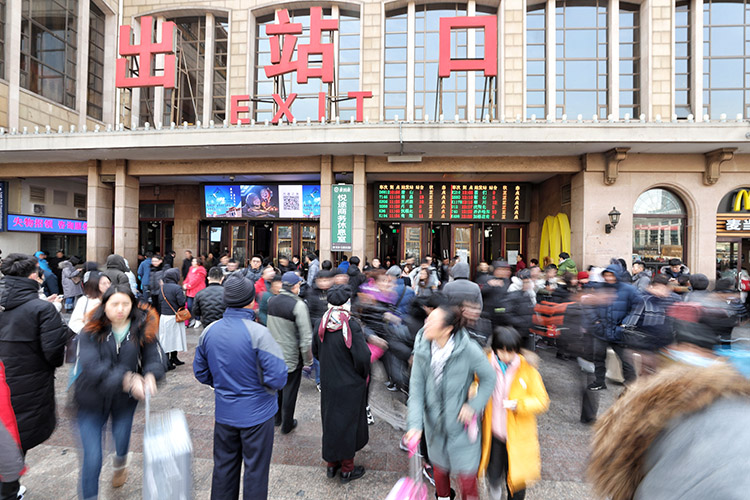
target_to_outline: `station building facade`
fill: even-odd
[[[545,221],[566,219],[570,229],[570,252],[580,266],[607,264],[611,257],[640,258],[657,267],[673,256],[708,276],[735,271],[750,259],[750,203],[746,203],[750,174],[750,75],[747,71],[750,3],[714,1],[522,0],[447,2],[412,1],[310,2],[127,0],[0,0],[0,175],[5,212],[0,242],[2,252],[64,249],[101,262],[114,250],[134,262],[138,253],[158,251],[228,252],[242,261],[257,253],[274,258],[317,250],[323,259],[345,254],[401,260],[408,254],[462,255],[472,263],[516,256],[557,260],[548,239]],[[340,184],[352,186],[345,246],[339,245],[336,190]],[[620,212],[616,226],[606,232],[612,212]]]

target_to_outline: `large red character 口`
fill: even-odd
[[[450,77],[450,73],[456,71],[483,71],[486,77],[497,76],[497,16],[476,16],[474,17],[445,17],[440,19],[439,36],[439,77]],[[480,59],[451,59],[451,31],[458,29],[480,29],[484,28],[484,57]]]

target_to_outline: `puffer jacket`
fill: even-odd
[[[436,385],[431,364],[431,342],[425,339],[420,331],[415,342],[413,362],[409,390],[407,428],[423,431],[432,464],[455,474],[475,474],[479,468],[481,452],[481,439],[471,442],[463,424],[457,419],[463,404],[468,403],[479,418],[495,387],[496,376],[481,347],[461,329],[454,334],[454,347],[444,367],[441,382]],[[475,396],[469,400],[469,389],[476,377],[480,380]]]
[[[179,284],[180,278],[179,270],[175,268],[171,268],[164,272],[162,291],[160,291],[160,315],[174,316],[178,309],[185,306],[186,298],[183,290]]]
[[[618,280],[614,287],[616,295],[613,301],[609,304],[597,307],[593,312],[593,318],[592,333],[598,338],[610,342],[622,342],[622,324],[624,319],[633,309],[635,305],[639,302],[640,294],[634,286],[621,281],[621,269],[619,265],[612,264],[606,268],[606,272],[612,272]],[[605,283],[603,287],[608,287],[609,285]]]
[[[83,295],[82,283],[80,282],[76,284],[72,281],[72,277],[81,276],[81,270],[74,267],[70,261],[62,261],[59,265],[62,271],[62,283],[63,293],[66,298],[74,298]]]
[[[186,287],[186,295],[189,297],[194,297],[202,290],[206,287],[205,280],[206,282],[206,271],[204,267],[200,265],[196,267],[191,266],[182,284]]]
[[[125,273],[130,271],[125,260],[121,255],[113,254],[108,256],[106,262],[106,270],[102,273],[106,275],[114,286],[123,285],[130,287],[130,281]]]
[[[165,375],[165,356],[158,343],[158,318],[152,309],[144,310],[138,309],[137,316],[123,342],[118,346],[109,326],[107,335],[102,339],[97,339],[91,332],[98,326],[90,321],[79,336],[79,353],[78,364],[80,372],[75,385],[75,399],[80,408],[97,412],[105,412],[113,408],[121,408],[137,404],[122,388],[124,375],[129,371],[144,374],[151,373],[158,380]]]
[[[196,294],[193,304],[193,315],[200,319],[201,323],[205,326],[222,318],[226,308],[224,301],[224,291],[223,286],[219,283],[210,283],[207,287]]]
[[[578,274],[578,272],[576,263],[571,258],[567,258],[563,262],[559,264],[558,269],[557,275],[562,276],[566,273]]]
[[[0,315],[0,359],[5,364],[7,383],[11,390],[11,401],[16,414],[23,449],[28,450],[40,444],[50,437],[56,425],[54,380],[55,368],[63,364],[65,345],[69,337],[69,331],[52,303],[39,299],[37,282],[31,279],[5,275],[5,291],[0,303],[5,309]]]
[[[306,367],[313,363],[311,350],[312,340],[312,327],[307,306],[304,300],[284,288],[280,293],[269,300],[268,309],[267,326],[274,338],[281,348],[284,355],[284,359],[290,373],[298,369],[300,357]]]

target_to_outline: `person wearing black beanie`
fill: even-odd
[[[355,453],[367,444],[369,435],[366,412],[367,398],[367,380],[370,370],[370,353],[359,321],[351,317],[347,304],[351,296],[351,288],[346,285],[335,285],[328,290],[327,296],[330,307],[313,328],[313,353],[320,362],[321,392],[321,412],[323,432],[322,441],[322,457],[327,463],[327,477],[332,478],[340,471],[340,482],[344,484],[364,476],[365,467],[354,465]]]
[[[224,289],[224,301],[227,307],[236,308],[243,308],[252,303],[255,297],[255,288],[253,283],[248,279],[238,275],[230,275],[225,280],[223,285]]]

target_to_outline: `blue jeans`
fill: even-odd
[[[315,372],[315,378],[316,384],[320,384],[320,364],[318,359],[317,358],[313,358],[313,369]]]
[[[192,316],[192,319],[196,321],[200,319],[199,318],[193,314],[192,315],[193,311],[194,297],[187,297],[187,303],[186,305]]]
[[[75,297],[65,297],[65,310],[66,312],[70,312],[74,309]]]
[[[102,440],[104,428],[111,414],[112,420],[112,433],[115,445],[117,460],[124,462],[128,452],[133,418],[137,403],[133,401],[127,407],[113,408],[108,412],[100,412],[81,409],[78,413],[78,424],[83,450],[83,462],[81,474],[81,483],[82,495],[83,499],[97,498],[98,492],[99,477],[102,465]]]

